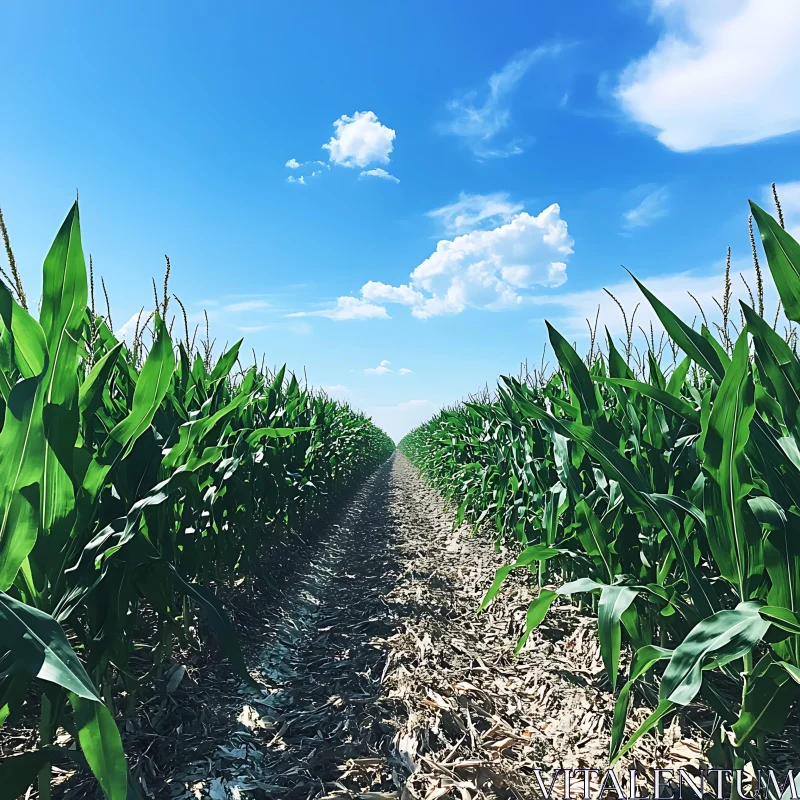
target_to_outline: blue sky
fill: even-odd
[[[365,409],[396,438],[439,408],[542,356],[545,317],[585,346],[584,320],[602,303],[601,320],[618,334],[622,323],[602,287],[607,285],[631,310],[638,300],[620,264],[644,278],[678,311],[693,316],[688,290],[713,307],[728,244],[737,270],[750,269],[746,200],[762,201],[772,180],[779,184],[789,227],[800,225],[800,83],[800,5],[794,0],[630,0],[573,3],[569,15],[557,4],[439,2],[395,5],[368,2],[284,4],[151,3],[7,4],[0,36],[4,81],[0,130],[0,201],[29,293],[38,291],[40,262],[79,188],[85,249],[109,287],[113,325],[122,330],[142,306],[152,306],[151,276],[161,277],[166,253],[173,264],[172,287],[198,322],[205,307],[219,342],[245,337],[245,347],[307,374],[310,381]]]

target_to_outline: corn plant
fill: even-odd
[[[445,411],[407,436],[398,446],[457,508],[456,522],[494,523],[498,542],[509,539],[517,544],[517,560],[499,570],[481,605],[490,604],[511,569],[530,569],[536,588],[518,650],[557,598],[578,595],[596,615],[600,650],[610,686],[618,696],[611,734],[610,760],[615,761],[678,708],[698,701],[714,711],[724,731],[719,759],[730,764],[763,763],[766,735],[781,733],[790,708],[800,693],[800,548],[793,533],[800,510],[800,370],[791,334],[784,339],[764,317],[759,272],[759,303],[741,304],[742,325],[736,337],[728,335],[728,313],[714,336],[705,322],[696,331],[636,281],[666,331],[669,347],[659,347],[652,333],[638,370],[631,367],[630,337],[622,354],[609,334],[605,348],[586,361],[549,323],[547,332],[559,369],[549,377],[503,378],[494,397],[484,396]],[[751,203],[770,270],[788,321],[800,322],[800,246],[768,213]],[[641,691],[655,710],[626,741],[625,722],[633,690]],[[619,675],[623,642],[633,651],[627,675]],[[661,369],[663,353],[674,356],[670,370]]]
[[[196,349],[185,324],[185,339],[176,345],[169,336],[167,283],[154,311],[130,346],[114,337],[109,318],[95,313],[93,281],[88,283],[76,201],[44,262],[42,300],[38,320],[29,313],[21,282],[0,285],[0,715],[0,722],[38,706],[40,749],[5,759],[0,766],[0,797],[16,798],[39,776],[39,797],[50,797],[50,765],[64,763],[90,767],[106,796],[118,800],[133,792],[115,715],[134,712],[137,693],[169,663],[175,642],[184,642],[199,616],[243,682],[253,684],[232,628],[212,586],[229,586],[269,569],[263,557],[268,543],[321,521],[395,447],[389,438],[361,414],[306,387],[282,368],[273,374],[256,365],[236,372],[241,341],[214,359],[211,339]],[[152,672],[136,675],[131,663],[140,612],[147,607],[156,629],[148,633],[154,652]],[[57,728],[64,727],[80,745],[78,752],[54,746]],[[115,710],[114,697],[124,691],[129,707]],[[149,325],[153,342],[145,347],[142,334]]]

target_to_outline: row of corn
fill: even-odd
[[[662,370],[663,347],[650,346],[644,374],[635,374],[609,334],[605,350],[586,360],[549,324],[547,333],[559,367],[548,379],[503,378],[496,392],[443,412],[407,436],[398,447],[457,508],[457,521],[496,526],[498,541],[516,541],[517,560],[499,571],[482,604],[490,604],[511,569],[529,569],[535,590],[518,649],[559,597],[573,596],[596,615],[600,650],[610,686],[618,694],[609,745],[612,763],[682,706],[699,703],[717,715],[715,761],[729,767],[764,764],[768,734],[780,735],[800,689],[800,366],[791,335],[788,342],[752,305],[742,303],[738,336],[728,335],[728,318],[715,332],[685,323],[639,283],[670,340],[675,365]],[[770,270],[788,320],[800,323],[800,246],[769,214],[752,204]],[[625,725],[633,693],[645,699],[654,711],[633,731]],[[620,667],[623,645],[633,656]]]
[[[263,553],[278,537],[305,528],[326,513],[394,449],[391,440],[359,412],[301,386],[294,377],[241,366],[238,343],[215,359],[209,347],[200,353],[189,340],[173,343],[165,321],[167,297],[147,322],[152,344],[145,349],[140,334],[132,347],[116,339],[107,322],[90,307],[77,202],[62,226],[45,261],[39,321],[27,311],[24,293],[0,282],[0,714],[0,725],[38,709],[40,748],[0,761],[0,798],[17,798],[39,777],[39,797],[49,798],[51,764],[91,768],[107,798],[135,796],[115,718],[114,697],[134,703],[137,693],[170,658],[174,646],[196,632],[199,619],[243,680],[252,683],[231,624],[213,590],[270,570]],[[155,653],[146,675],[138,672],[143,620],[147,621],[146,644]],[[59,728],[71,734],[79,749],[54,745]]]

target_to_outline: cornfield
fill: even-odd
[[[39,777],[39,797],[49,798],[51,764],[90,768],[106,796],[115,800],[134,795],[116,719],[132,711],[138,694],[169,664],[173,647],[209,630],[240,679],[253,685],[233,629],[212,587],[225,587],[270,570],[263,557],[267,544],[309,526],[336,507],[366,474],[391,454],[395,445],[362,414],[304,386],[282,369],[273,374],[257,365],[242,367],[239,342],[216,358],[210,338],[196,347],[184,313],[184,340],[172,341],[167,285],[130,346],[114,338],[109,319],[94,312],[94,282],[87,279],[77,201],[60,229],[44,263],[39,321],[30,312],[12,257],[9,285],[0,280],[0,615],[0,724],[35,709],[39,716],[40,748],[4,759],[0,767],[0,797],[17,798]],[[132,654],[143,647],[153,650],[151,670],[138,675]],[[137,639],[137,622],[145,612],[154,629],[147,643]],[[57,729],[64,728],[80,746],[79,751],[54,744]],[[121,696],[127,708],[113,707]]]
[[[800,692],[800,546],[796,533],[800,511],[800,363],[792,330],[784,338],[764,316],[762,293],[741,306],[741,326],[734,325],[727,278],[720,326],[688,325],[637,281],[668,336],[660,348],[653,335],[641,360],[632,359],[630,340],[621,354],[610,334],[604,348],[593,346],[586,360],[549,324],[547,333],[559,367],[550,377],[540,373],[502,378],[497,391],[444,411],[405,437],[398,447],[457,509],[456,524],[495,525],[496,544],[511,543],[516,560],[499,570],[481,605],[490,604],[511,569],[529,569],[534,592],[518,651],[558,598],[579,595],[581,608],[596,615],[600,651],[610,686],[617,696],[610,740],[610,762],[618,760],[645,734],[663,726],[666,716],[690,704],[701,704],[719,720],[710,757],[726,768],[765,764],[768,735],[779,735]],[[800,322],[800,246],[770,214],[751,204],[769,267],[788,321]],[[632,693],[645,698],[653,712],[632,733],[625,728]],[[631,651],[629,667],[620,675],[623,645]],[[662,368],[665,354],[676,356],[668,369]]]

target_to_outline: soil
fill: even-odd
[[[132,770],[146,795],[161,798],[227,797],[405,799],[542,797],[534,770],[560,767],[605,769],[614,700],[602,667],[593,621],[567,604],[555,607],[518,656],[513,653],[532,596],[524,575],[512,574],[494,603],[483,614],[475,612],[498,567],[508,562],[509,553],[495,552],[490,536],[465,527],[453,532],[453,515],[403,456],[396,452],[363,486],[343,514],[313,541],[293,548],[274,591],[229,599],[253,676],[265,688],[258,694],[237,682],[217,652],[177,665],[166,687],[122,727]],[[648,770],[655,765],[698,766],[708,731],[678,716],[661,737],[646,736],[617,771]],[[54,797],[93,797],[96,791],[89,778],[66,775]],[[643,707],[631,711],[630,729],[649,712]]]

